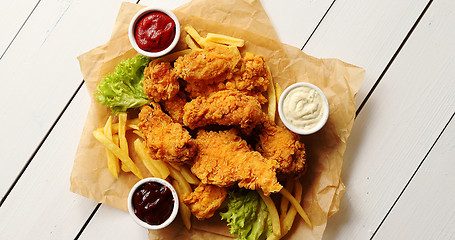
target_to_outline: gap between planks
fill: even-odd
[[[45,142],[48,137],[69,106],[79,91],[82,87],[84,83],[84,81],[82,81],[76,90],[70,98],[67,103],[62,110],[41,141],[26,163],[8,190],[3,197],[0,202],[0,207],[1,207],[17,183],[32,161],[33,159],[40,149]]]
[[[30,13],[27,17],[24,22],[18,30],[16,34],[15,34],[13,38],[8,45],[0,57],[0,61],[1,60],[17,37],[29,19],[30,17],[33,13],[39,4],[40,4],[41,0],[38,0],[38,1]],[[3,204],[3,199],[1,203],[0,201],[0,207],[2,202]]]
[[[455,115],[455,112],[454,112],[433,143],[423,158],[420,162],[415,170],[405,185],[400,193],[397,197],[392,205],[389,209],[384,217],[381,221],[377,228],[375,230],[370,239],[370,240],[373,239],[376,234],[397,203],[417,173],[424,162],[427,158],[438,141],[452,120]]]
[[[356,118],[376,88],[391,65],[394,61],[420,21],[433,1],[430,0],[414,24],[409,31],[381,74],[360,105],[357,110],[355,118]],[[0,202],[0,208],[31,162],[36,154],[44,143],[51,132],[83,85],[85,81],[82,81],[61,112],[42,140],[25,165],[5,195]],[[454,113],[440,133],[433,144],[428,151],[398,196],[393,204],[390,208],[373,234],[371,238],[372,239],[383,223],[413,178],[443,133],[448,125],[454,117],[455,113]],[[305,42],[301,49],[303,50],[314,34],[337,0],[334,0],[329,7],[309,37]],[[18,35],[34,11],[41,1],[39,0],[10,43],[0,57],[0,61],[8,50],[12,43]],[[78,239],[102,204],[100,202],[94,209],[75,238]],[[135,3],[137,4],[141,1],[139,0]]]

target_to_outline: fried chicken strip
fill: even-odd
[[[163,109],[167,112],[174,122],[178,123],[183,125],[183,121],[184,109],[183,111],[184,106],[187,102],[185,93],[182,91],[180,91],[173,97],[167,100],[161,102]]]
[[[282,187],[277,180],[275,171],[276,167],[276,162],[265,158],[258,152],[251,150],[246,141],[239,137],[235,129],[217,132],[201,130],[198,131],[196,141],[198,149],[198,153],[195,157],[191,170],[204,184],[212,184],[221,187],[233,186],[236,182],[241,187],[253,190],[260,188],[267,196],[272,192],[279,192]]]
[[[162,160],[174,162],[183,162],[192,158],[196,150],[196,146],[188,131],[179,124],[174,122],[171,118],[162,111],[160,105],[157,103],[151,103],[150,106],[143,106],[139,115],[140,123],[138,124],[140,132],[145,136],[146,144],[152,157]]]
[[[229,89],[238,90],[256,98],[262,105],[268,101],[261,93],[266,91],[272,77],[263,57],[261,56],[256,56],[251,53],[246,53],[244,57],[238,65],[240,65],[233,76],[233,77],[221,82],[208,83],[202,82],[191,82],[186,86],[185,91],[189,93],[191,98],[194,99],[200,96],[204,96],[206,97],[212,93],[223,90]]]
[[[278,175],[297,177],[301,176],[306,171],[306,154],[304,144],[300,142],[297,135],[285,128],[278,126],[272,121],[267,118],[264,118],[264,123],[259,127],[259,140],[255,147],[256,151],[260,152],[263,157],[277,162],[278,166],[277,171]]]
[[[184,107],[184,112],[183,121],[185,125],[192,129],[205,126],[211,124],[216,124],[228,126],[234,125],[243,128],[251,128],[258,124],[263,116],[263,112],[259,103],[255,98],[235,90],[223,90],[225,91],[216,92],[207,97],[199,97],[186,104]]]
[[[223,81],[232,77],[241,58],[241,56],[239,52],[227,47],[219,45],[210,45],[203,49],[194,51],[191,53],[180,57],[175,61],[174,66],[177,74],[186,81],[192,83],[203,83],[208,84]]]
[[[242,61],[242,67],[240,71],[231,79],[227,80],[226,85],[227,89],[235,89],[243,91],[247,91],[260,92],[266,91],[271,79],[271,74],[266,65],[263,56],[256,56],[251,53],[246,53]]]
[[[147,96],[157,102],[171,98],[179,92],[179,86],[178,77],[174,70],[171,66],[169,62],[162,62],[156,63],[151,61],[149,65],[144,70],[144,74],[145,78],[143,82],[144,91]]]
[[[211,185],[200,183],[194,190],[193,192],[188,194],[184,196],[183,201],[190,209],[193,215],[200,219],[204,219],[212,217],[217,209],[221,206],[227,195],[227,189],[213,185]]]

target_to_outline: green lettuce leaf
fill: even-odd
[[[122,61],[116,67],[114,71],[106,76],[97,87],[97,91],[95,94],[97,101],[111,109],[114,114],[117,114],[121,112],[126,112],[127,109],[140,107],[150,102],[143,90],[142,80],[144,79],[144,68],[149,64],[150,60],[147,56],[138,55],[132,58]]]
[[[257,192],[243,189],[229,192],[227,199],[227,212],[220,213],[222,219],[226,219],[230,228],[230,233],[236,236],[238,240],[251,240],[266,239],[272,232],[271,220],[267,208],[265,204]]]

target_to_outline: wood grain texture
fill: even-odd
[[[423,10],[429,0],[401,1],[395,1],[391,0],[383,1],[372,1],[350,0],[348,1],[336,1],[332,8],[324,19],[303,50],[305,52],[313,56],[321,58],[338,58],[349,63],[365,68],[366,72],[365,78],[361,88],[357,96],[356,106],[359,106],[383,71]]]
[[[22,30],[0,62],[0,71],[2,75],[2,86],[0,90],[0,106],[2,110],[0,117],[0,122],[6,125],[1,131],[3,136],[14,136],[0,139],[0,165],[9,170],[0,175],[0,197],[4,195],[41,142],[81,82],[82,78],[76,57],[108,40],[121,1],[62,1],[52,0],[50,1],[42,1],[37,7]]]
[[[455,235],[455,230],[453,227],[455,224],[455,191],[452,190],[455,183],[455,143],[452,138],[455,136],[455,123],[453,119],[452,120],[412,180],[404,193],[399,200],[374,237],[380,239],[424,239],[429,240],[450,239],[454,239]]]
[[[272,22],[273,25],[279,37],[281,42],[294,46],[301,49],[305,43],[310,37],[312,33],[331,5],[333,0],[314,1],[312,0],[290,0],[286,1],[266,0],[261,0],[262,4]]]
[[[454,196],[452,189],[455,182],[453,169],[455,128],[452,120],[439,139],[440,134],[455,111],[454,81],[455,69],[455,51],[452,40],[455,36],[453,28],[455,3],[448,0],[435,1],[431,6],[388,69],[389,63],[429,0],[403,1],[375,1],[349,0],[335,2],[305,47],[305,52],[316,57],[335,57],[365,68],[367,75],[357,100],[357,106],[363,100],[383,71],[387,71],[357,118],[348,145],[341,177],[348,189],[342,200],[340,212],[330,219],[324,239],[369,239],[385,218],[374,239],[454,239]],[[6,17],[16,15],[18,20],[11,23],[1,21],[0,51],[11,42],[25,19],[30,16],[0,62],[2,85],[0,93],[2,136],[13,136],[0,139],[0,164],[4,170],[0,176],[0,197],[5,194],[81,83],[82,79],[76,56],[108,41],[121,0],[80,1],[68,0],[40,1],[34,10],[37,1],[1,3],[0,14]],[[69,192],[69,178],[76,149],[89,106],[89,97],[84,85],[65,111],[0,208],[0,239],[74,239],[98,203]],[[333,1],[295,0],[281,1],[261,0],[283,42],[300,48],[311,35]],[[102,204],[81,234],[80,239],[147,239],[147,232],[135,224],[127,213]],[[140,4],[160,6],[172,9],[190,0],[146,0]],[[401,193],[400,199],[387,216],[389,210]],[[408,187],[402,192],[411,177],[419,167]]]
[[[78,96],[73,100],[66,113],[60,120],[50,135],[5,201],[0,209],[0,239],[73,239],[77,234],[97,204],[95,201],[77,195],[69,191],[70,185],[69,178],[73,164],[73,157],[76,152],[78,142],[84,125],[90,102],[87,90],[83,87]]]
[[[415,159],[423,161],[422,165],[397,203],[378,231],[375,238],[380,239],[455,239],[455,193],[454,189],[455,181],[455,145],[454,141],[455,131],[455,123],[453,117],[429,154],[426,158]],[[410,48],[403,57],[408,58],[416,58],[418,64],[412,68],[422,81],[426,82],[426,86],[422,88],[419,93],[423,99],[428,100],[433,105],[434,111],[421,111],[429,115],[428,122],[422,124],[423,131],[414,132],[416,138],[426,137],[425,129],[435,125],[439,126],[449,121],[449,117],[455,113],[455,101],[453,92],[453,77],[455,73],[455,50],[452,45],[455,34],[452,30],[455,17],[452,11],[455,7],[455,2],[448,0],[433,2],[407,45]],[[440,98],[441,104],[431,99]],[[444,86],[452,90],[443,90]],[[436,111],[441,113],[432,115]],[[417,39],[424,39],[422,42]]]
[[[35,0],[31,1],[1,1],[0,15],[2,19],[0,22],[0,28],[2,32],[0,35],[0,56],[2,56],[10,44],[18,34],[25,23],[33,11],[33,10],[40,0]]]
[[[423,159],[454,112],[455,97],[453,90],[455,83],[452,79],[454,74],[455,54],[448,33],[453,17],[443,13],[449,9],[447,4],[433,4],[429,9],[442,14],[427,13],[417,27],[357,118],[348,146],[342,177],[348,187],[345,196],[342,200],[341,211],[330,220],[326,239],[363,239],[370,238]],[[415,230],[423,232],[432,230],[427,228]],[[402,221],[413,216],[403,216]]]

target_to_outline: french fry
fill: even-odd
[[[106,147],[106,152],[108,168],[111,173],[115,178],[116,179],[118,179],[118,175],[120,171],[120,166],[118,158],[108,149]],[[112,140],[112,118],[110,115],[104,127],[103,131],[106,137],[110,140]]]
[[[137,118],[133,119],[128,119],[126,123],[126,126],[125,130],[128,131],[133,129],[138,130],[139,128],[137,124],[139,123],[139,119]],[[119,123],[112,123],[112,134],[117,134],[118,132],[119,127]],[[98,128],[97,130],[104,129],[102,128]]]
[[[283,220],[286,215],[286,214],[288,210],[289,200],[283,197],[281,198],[280,207],[280,220]],[[289,179],[286,182],[285,188],[289,190],[287,191],[292,191],[292,190],[294,186],[294,181],[293,181]]]
[[[270,78],[270,83],[268,86],[267,92],[268,98],[268,107],[267,111],[269,118],[273,121],[275,121],[275,117],[277,104],[277,100],[275,90],[274,83],[272,78]],[[267,70],[270,76],[271,76],[269,67],[267,67]]]
[[[152,160],[152,162],[156,168],[157,168],[161,175],[163,179],[165,179],[170,175],[170,171],[169,168],[163,161],[159,160]]]
[[[175,169],[179,171],[181,170],[180,164],[179,166],[177,163],[169,162],[167,162],[167,164],[169,164],[171,166]]]
[[[198,50],[201,49],[196,43],[190,35],[186,35],[185,37],[185,41],[190,49],[194,50]]]
[[[292,205],[281,222],[282,230],[282,236],[286,235],[288,233],[292,226],[297,212],[296,208]],[[294,194],[295,198],[299,204],[301,204],[300,203],[302,196],[302,186],[300,182],[296,180],[295,185]]]
[[[119,121],[119,128],[118,130],[120,144],[119,142],[120,148],[121,149],[127,154],[129,154],[128,145],[128,143],[126,137],[126,128],[127,114],[125,113],[120,113],[119,115],[118,113]]]
[[[194,50],[190,49],[186,49],[184,50],[183,50],[171,53],[159,58],[153,60],[151,61],[155,63],[158,62],[173,62],[179,57],[190,53]]]
[[[180,207],[179,205],[179,210],[181,214],[182,219],[185,226],[188,230],[191,229],[191,211],[188,206],[184,203],[183,202],[183,196],[186,194],[184,188],[180,183],[179,181],[175,180],[173,180],[172,183],[179,197]]]
[[[206,36],[205,41],[210,42],[218,43],[227,45],[231,46],[242,47],[244,46],[244,41],[243,39],[235,38],[233,37],[220,34],[212,33],[208,33]]]
[[[112,141],[107,138],[101,131],[96,130],[92,132],[93,136],[99,141],[107,148],[116,156],[122,161],[122,165],[126,165],[133,173],[133,174],[137,176],[138,178],[143,179],[143,177],[139,169],[138,168],[129,156],[129,155],[122,150]]]
[[[183,29],[197,42],[197,44],[203,48],[207,45],[206,40],[199,35],[199,34],[192,26],[188,25]]]
[[[265,203],[268,209],[272,222],[272,224],[273,234],[277,236],[281,236],[281,230],[280,221],[279,217],[278,212],[275,205],[273,201],[270,197],[264,195],[263,191],[259,189],[257,191]]]
[[[284,188],[283,187],[280,191],[281,194],[290,201],[290,202],[296,209],[299,214],[302,218],[309,226],[311,228],[313,227],[311,222],[307,215],[303,209],[298,201]]]
[[[146,167],[152,175],[152,176],[160,178],[163,178],[158,170],[154,165],[152,162],[153,161],[150,156],[147,152],[141,140],[139,138],[134,141],[134,146],[135,150],[143,162]]]
[[[171,177],[176,180],[180,183],[184,191],[184,193],[188,193],[192,192],[192,189],[190,185],[179,171],[174,168],[166,163],[169,167]]]
[[[199,185],[200,181],[190,170],[189,168],[185,166],[181,166],[180,171],[180,172],[189,184],[195,185]]]
[[[277,102],[279,100],[283,91],[281,87],[278,83],[275,83],[275,89]]]
[[[269,235],[266,240],[277,240],[281,238],[281,236],[278,236],[273,233],[271,235],[270,233],[270,237]]]
[[[133,130],[133,134],[134,133],[140,137],[141,139],[145,139],[145,136],[142,134],[143,133],[137,130]]]
[[[119,114],[118,115],[119,119],[118,126],[119,146],[122,151],[123,151],[128,155],[129,155],[129,151],[128,144],[126,137],[126,127],[127,117],[127,113],[121,113]],[[123,164],[121,166],[122,171],[126,172],[130,172],[131,170],[129,169],[127,165]]]
[[[143,152],[148,157],[149,161],[150,164],[154,166],[152,167],[157,170],[160,173],[158,174],[157,174],[160,178],[165,179],[170,175],[170,171],[169,171],[168,167],[163,161],[159,160],[152,159],[150,155],[147,152],[145,142],[139,140],[139,142],[137,143],[135,142],[135,149],[138,154],[140,153],[138,152]],[[136,149],[137,148],[139,148],[141,149]]]
[[[139,119],[137,118],[133,118],[135,119],[127,119],[126,124],[126,130],[136,129],[137,131],[138,127],[137,124],[139,123]],[[118,133],[119,127],[119,123],[113,123],[112,126],[112,130],[113,134]]]

